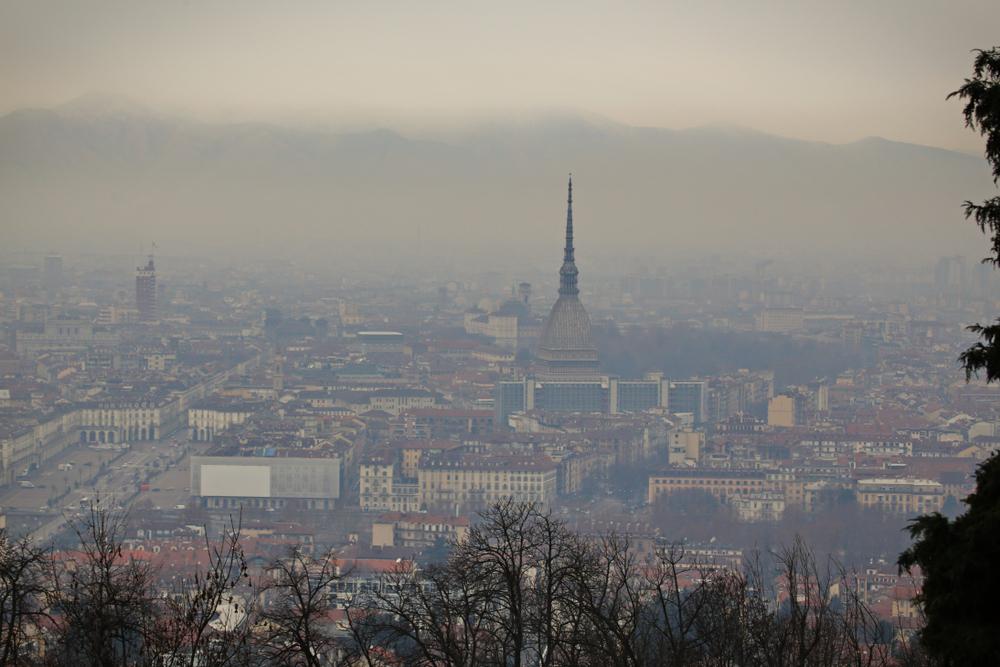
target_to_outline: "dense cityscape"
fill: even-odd
[[[962,327],[993,309],[993,273],[960,257],[946,257],[899,282],[875,270],[846,275],[809,275],[768,260],[696,271],[646,267],[597,280],[576,267],[575,245],[586,240],[586,225],[573,227],[573,185],[570,179],[562,265],[536,283],[500,270],[480,275],[413,280],[340,277],[336,282],[295,266],[227,268],[149,253],[130,276],[119,259],[58,255],[5,257],[2,275],[2,507],[7,534],[55,544],[56,561],[79,558],[79,532],[96,510],[120,517],[121,556],[154,566],[153,588],[165,596],[213,561],[213,543],[237,522],[248,568],[258,577],[289,555],[332,565],[325,633],[350,634],[345,618],[355,596],[383,585],[388,574],[437,564],[497,504],[514,502],[554,518],[585,539],[626,538],[640,560],[668,547],[684,549],[686,567],[739,568],[749,553],[775,553],[801,536],[821,561],[830,556],[849,574],[861,600],[902,638],[918,625],[919,572],[899,571],[895,558],[907,546],[906,521],[923,513],[959,514],[974,485],[973,470],[1000,446],[997,388],[965,378],[955,359],[971,338]],[[778,571],[770,585],[777,604],[792,594]]]
[[[0,667],[993,667],[1000,664],[1000,76],[1000,3],[977,0],[950,2],[506,2],[12,2],[0,10]]]

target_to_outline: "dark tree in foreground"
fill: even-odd
[[[55,664],[109,667],[142,663],[147,649],[147,635],[156,628],[155,607],[150,594],[154,573],[148,563],[124,557],[122,543],[125,532],[125,517],[123,513],[107,510],[95,502],[81,521],[73,526],[80,541],[80,552],[56,566],[53,578],[54,616],[57,620],[53,656]]]
[[[12,540],[4,529],[0,529],[0,665],[18,665],[24,663],[29,652],[28,645],[32,642],[41,622],[48,618],[46,607],[49,591],[49,581],[47,577],[48,562],[46,551],[33,545],[28,538]]]
[[[819,563],[801,539],[776,554],[752,559],[742,571],[704,562],[680,545],[655,550],[641,549],[622,536],[610,535],[587,540],[535,506],[506,501],[483,513],[464,541],[456,545],[448,561],[422,572],[405,562],[376,587],[353,598],[348,614],[356,664],[371,667],[395,664],[411,667],[512,667],[519,665],[558,667],[756,667],[760,665],[818,667],[907,665],[892,634],[863,601],[851,577],[833,562]]]
[[[965,101],[964,114],[967,126],[977,131],[986,138],[985,157],[991,166],[995,185],[1000,181],[1000,46],[978,52],[974,64],[974,76],[965,81],[959,89],[950,94],[949,98],[956,96]],[[968,377],[984,372],[988,383],[1000,378],[1000,319],[995,324],[986,326],[978,324],[970,326],[970,330],[979,334],[982,340],[963,352],[960,358]],[[991,254],[983,261],[1000,267],[1000,195],[978,204],[970,201],[965,202],[965,217],[973,219],[982,231],[991,236]]]
[[[1000,612],[996,605],[996,596],[1000,591],[1000,576],[996,567],[1000,559],[1000,456],[995,454],[978,468],[976,475],[977,489],[967,500],[968,511],[952,521],[938,512],[919,517],[911,523],[909,530],[915,543],[899,557],[899,565],[908,570],[918,565],[925,578],[920,600],[927,621],[920,638],[930,655],[943,665],[1000,665]],[[1000,179],[1000,47],[976,52],[973,76],[948,98],[956,96],[965,101],[964,114],[967,126],[977,131],[986,138],[985,156],[992,168],[995,185]],[[1000,379],[1000,323],[988,326],[976,325],[969,327],[982,339],[959,357],[968,379],[984,371],[987,384]],[[1000,267],[1000,196],[979,203],[965,202],[966,216],[975,220],[980,229],[991,237],[991,254],[984,261]]]
[[[925,577],[920,600],[926,615],[926,625],[921,632],[921,638],[928,651],[944,665],[1000,665],[1000,607],[996,604],[1000,591],[1000,573],[997,568],[1000,561],[1000,457],[993,455],[976,472],[977,490],[967,498],[968,512],[952,521],[938,513],[920,517],[911,524],[910,531],[916,542],[900,558],[900,565],[907,569],[918,565]]]

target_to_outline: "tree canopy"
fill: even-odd
[[[977,131],[986,138],[985,156],[992,169],[995,185],[1000,181],[1000,46],[976,51],[973,77],[967,78],[961,87],[950,94],[947,98],[958,97],[966,102],[963,111],[967,127]],[[1000,379],[1000,319],[995,324],[985,326],[977,323],[968,328],[980,335],[981,341],[966,350],[960,357],[968,378],[985,371],[987,383]],[[991,236],[991,254],[982,261],[1000,267],[1000,195],[977,204],[969,200],[964,203],[966,217],[974,220],[981,230]]]
[[[995,454],[978,468],[976,475],[976,491],[966,499],[967,511],[953,520],[937,512],[919,517],[910,524],[909,531],[915,543],[898,558],[900,566],[908,570],[919,567],[925,577],[919,600],[926,616],[926,625],[921,631],[921,642],[937,663],[944,665],[1000,665],[1000,608],[995,604],[1000,589],[1000,508],[1000,454]],[[964,114],[967,126],[977,131],[986,138],[985,156],[991,166],[995,185],[1000,181],[1000,47],[976,51],[972,77],[947,97],[957,97],[965,101]],[[984,371],[987,384],[1000,379],[1000,323],[987,326],[977,324],[968,328],[982,339],[959,356],[968,380]],[[991,254],[982,261],[1000,267],[1000,199],[998,195],[981,203],[965,202],[965,212],[991,239]]]
[[[923,589],[919,599],[926,616],[926,623],[920,637],[929,653],[937,657],[943,665],[1000,665],[1000,607],[996,603],[1000,590],[1000,572],[996,569],[1000,559],[1000,457],[993,455],[976,472],[977,490],[967,498],[968,511],[952,521],[939,513],[922,516],[912,522],[909,531],[916,541],[899,559],[900,566],[909,570],[918,565],[924,575]]]

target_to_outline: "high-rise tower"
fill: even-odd
[[[570,176],[568,187],[566,231],[563,262],[559,272],[560,278],[559,296],[550,313],[542,332],[537,357],[541,364],[540,375],[563,378],[572,377],[592,377],[598,374],[598,354],[591,337],[590,318],[579,299],[578,274],[575,259],[572,201],[572,177]]]
[[[51,302],[62,288],[64,279],[63,264],[63,259],[61,255],[51,254],[44,257],[44,286],[48,300]]]
[[[156,277],[153,255],[151,254],[145,267],[137,267],[136,274],[136,305],[140,322],[156,322],[158,317],[157,306]]]

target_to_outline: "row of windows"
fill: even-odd
[[[499,491],[518,490],[533,490],[540,491],[544,485],[537,483],[532,485],[524,484],[492,484],[488,483],[482,486],[471,486],[466,483],[462,483],[462,490],[481,490],[491,491],[495,490]],[[435,490],[435,488],[442,490],[458,490],[450,485],[439,485],[436,487],[432,481],[429,485],[425,482],[421,487],[425,490]]]
[[[763,481],[759,480],[724,480],[684,479],[675,480],[673,479],[654,479],[654,484],[659,486],[664,485],[683,485],[706,486],[759,486],[763,485]]]

